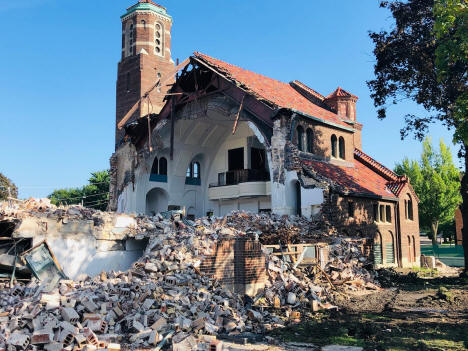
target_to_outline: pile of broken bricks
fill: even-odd
[[[215,280],[201,274],[199,269],[202,259],[212,253],[219,237],[255,236],[260,238],[264,233],[258,230],[256,214],[237,213],[223,218],[204,218],[193,221],[182,221],[179,217],[167,218],[161,215],[153,217],[136,216],[135,234],[149,237],[149,242],[143,257],[127,272],[103,272],[95,277],[82,276],[77,281],[61,280],[58,286],[35,279],[25,285],[17,284],[10,288],[9,283],[0,283],[0,350],[81,350],[142,348],[184,350],[222,350],[222,342],[216,339],[220,335],[236,336],[247,332],[259,334],[301,319],[301,313],[334,307],[330,302],[334,292],[341,287],[332,282],[343,279],[332,274],[343,265],[343,273],[355,259],[359,267],[351,274],[365,282],[363,288],[379,288],[372,281],[372,273],[364,269],[365,260],[356,250],[357,244],[350,240],[336,239],[331,254],[331,262],[319,273],[293,267],[276,256],[267,256],[267,280],[265,288],[252,298],[235,294]],[[103,217],[107,214],[77,206],[63,209],[48,204],[43,212],[49,215],[60,210],[78,216]],[[301,220],[294,218],[272,218],[262,215],[273,227],[284,228]],[[17,208],[17,214],[38,210],[35,206],[31,209]]]

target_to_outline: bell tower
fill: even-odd
[[[122,141],[124,130],[118,130],[117,125],[120,121],[134,105],[160,78],[165,79],[175,66],[171,56],[171,37],[172,17],[167,13],[166,9],[150,0],[142,0],[127,9],[126,13],[121,16],[122,26],[122,45],[121,60],[118,64],[118,72],[116,94],[116,136],[115,140],[116,148]],[[127,123],[135,120],[150,113],[159,113],[163,105],[163,100],[172,81],[168,81],[162,86],[153,90],[149,96],[150,103],[142,103],[140,107],[132,116]]]

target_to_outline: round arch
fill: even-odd
[[[169,197],[167,191],[161,188],[153,188],[147,193],[146,198],[146,214],[152,216],[158,213],[162,212],[167,211],[168,207]]]

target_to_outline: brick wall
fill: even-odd
[[[407,184],[400,194],[399,205],[400,229],[400,241],[401,249],[402,265],[405,267],[420,266],[420,241],[419,224],[418,203]],[[407,218],[405,211],[405,201],[409,198],[411,198],[413,211],[413,219]]]
[[[137,12],[136,14],[122,23],[122,49],[125,49],[125,32],[128,22],[133,23],[135,28],[134,32],[134,36],[136,44],[132,52],[132,56],[125,57],[125,52],[122,50],[122,58],[118,65],[118,73],[116,91],[116,125],[138,101],[141,97],[155,85],[157,81],[161,79],[165,80],[174,69],[175,65],[171,57],[171,22],[163,20],[154,14]],[[173,79],[169,79],[164,85],[159,88],[154,89],[149,96],[152,104],[147,104],[145,100],[142,105],[141,110],[137,110],[127,123],[148,114],[148,106],[150,106],[150,113],[159,113],[163,105],[163,100],[170,86],[173,82]],[[164,46],[162,55],[155,54],[154,45],[155,22],[161,23],[164,27],[163,36]],[[124,136],[124,131],[116,129],[116,136],[115,141],[117,147]],[[143,48],[146,53],[140,53]]]
[[[263,289],[266,279],[266,268],[265,257],[263,253],[259,242],[246,238],[238,238],[234,239],[220,239],[212,255],[205,258],[202,263],[200,268],[202,273],[219,280],[227,288],[234,292],[251,296],[255,295],[259,289]]]

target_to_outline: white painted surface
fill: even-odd
[[[108,251],[105,246],[98,245],[97,241],[93,236],[77,234],[78,235],[42,236],[36,236],[33,240],[33,246],[46,239],[51,249],[65,273],[69,278],[73,279],[77,278],[80,274],[87,274],[90,276],[94,276],[98,274],[102,271],[124,271],[129,269],[143,254],[143,250],[136,243],[132,242],[128,248],[130,250],[112,251]],[[104,251],[98,251],[97,246]]]

